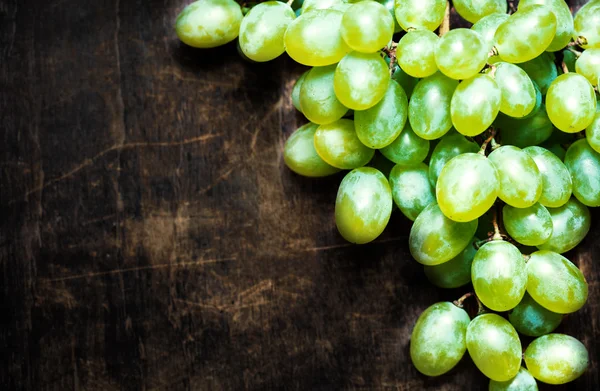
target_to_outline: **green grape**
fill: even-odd
[[[347,119],[342,119],[332,123],[319,126],[314,137],[314,145],[319,156],[329,164],[340,169],[352,169],[364,166],[372,159],[375,151],[363,145],[358,138],[355,131],[354,121]]]
[[[534,160],[525,152],[517,147],[504,145],[493,151],[488,157],[497,169],[499,180],[499,186],[498,197],[509,205],[519,208],[524,208],[532,206],[538,201],[542,194],[543,182],[540,172]]]
[[[571,175],[573,186],[573,194],[583,204],[590,207],[600,207],[600,153],[594,150],[588,143],[586,139],[581,139],[572,144],[567,150],[564,162]]]
[[[272,60],[276,58],[285,52],[284,41],[284,35],[288,26],[295,18],[295,12],[287,5],[277,1],[268,1],[259,4],[252,8],[245,16],[242,21],[239,34],[239,40],[240,46],[244,54],[250,59],[257,62],[264,62]]]
[[[326,124],[334,122],[340,119],[347,113],[348,109],[337,99],[334,89],[334,78],[336,66],[331,65],[324,67],[315,67],[308,72],[301,86],[299,100],[302,113],[312,122],[319,124]]]
[[[558,73],[556,65],[554,63],[554,55],[550,53],[544,52],[539,56],[529,61],[518,64],[518,66],[525,70],[533,82],[537,84],[543,96],[546,95],[548,89],[553,81],[558,77]]]
[[[384,156],[380,153],[376,152],[374,158],[369,162],[367,166],[372,167],[383,173],[385,177],[389,179],[391,171],[395,165],[395,163],[389,160]]]
[[[517,306],[523,297],[527,287],[527,276],[524,259],[520,251],[511,243],[501,240],[494,240],[485,244],[478,250],[472,263],[471,276],[476,295],[485,306],[495,311],[501,312],[509,310]]]
[[[493,204],[497,197],[499,187],[497,171],[492,162],[482,155],[475,153],[465,153],[451,159],[442,169],[436,184],[436,194],[440,210],[450,219],[460,222],[472,221],[483,215]]]
[[[362,167],[351,171],[345,176],[340,185],[337,195],[335,209],[335,218],[337,227],[341,235],[349,242],[359,244],[371,242],[381,234],[387,225],[390,217],[393,203],[391,192],[387,179],[380,171],[370,167]]]
[[[531,80],[533,87],[534,85],[535,95],[535,104],[533,109],[529,114],[522,118],[524,119],[532,117],[537,114],[543,105],[543,97],[539,88],[536,83]]]
[[[362,143],[371,148],[377,149],[382,148],[387,146],[397,139],[407,122],[408,100],[404,91],[396,81],[390,80],[387,91],[383,98],[375,106],[363,111],[355,111],[354,115],[356,131],[358,136]]]
[[[511,324],[499,315],[489,313],[478,316],[472,320],[467,329],[467,349],[473,361],[477,367],[484,375],[493,380],[498,381],[506,381],[515,377],[519,371],[521,362],[522,350],[520,341],[517,333]]]
[[[407,74],[396,64],[394,68],[394,72],[392,78],[395,81],[403,88],[407,95],[408,99],[410,99],[412,95],[413,91],[419,80]]]
[[[190,46],[198,48],[211,48],[223,45],[234,40],[238,36],[243,17],[240,6],[234,0],[199,0],[187,6],[178,16],[176,22],[176,31],[179,38],[182,42]]]
[[[553,81],[546,95],[546,106],[549,118],[556,127],[566,133],[575,133],[583,130],[591,124],[594,118],[596,109],[596,97],[592,86],[585,77],[576,73],[570,73],[561,75]]]
[[[375,0],[379,3],[385,6],[388,11],[392,17],[394,21],[394,33],[396,33],[402,31],[402,29],[398,23],[396,19],[394,10],[395,6],[395,0]]]
[[[345,43],[340,34],[340,30],[343,13],[335,10],[327,9],[325,10],[316,10],[302,14],[289,25],[284,37],[284,42],[287,53],[292,59],[301,64],[309,66],[324,66],[334,64],[338,62],[351,50]]]
[[[395,11],[396,18],[400,26],[407,32],[409,28],[422,29],[432,31],[438,28],[441,24],[445,14],[446,0],[396,0]]]
[[[500,110],[502,98],[502,92],[495,80],[486,74],[478,74],[472,78],[464,81],[457,87],[451,101],[451,116],[454,127],[458,132],[466,136],[476,136],[487,130],[496,118]]]
[[[572,14],[567,3],[563,0],[521,0],[519,3],[519,10],[526,8],[532,5],[537,4],[550,8],[556,17],[557,25],[556,32],[554,38],[549,46],[546,50],[552,52],[558,51],[564,48],[570,41],[574,31],[574,23]]]
[[[452,126],[452,122],[450,110],[452,97],[456,88],[458,85],[458,81],[451,79],[439,72],[432,75],[419,81],[414,90],[409,103],[409,112],[408,117],[413,130],[419,137],[429,140],[440,138],[450,130]]]
[[[580,270],[570,261],[556,252],[543,250],[532,253],[526,266],[528,278],[527,287],[527,291],[532,298],[538,303],[545,308],[556,313],[562,314],[566,314],[575,312],[583,306],[587,300],[588,294],[588,286],[584,276]]]
[[[432,203],[422,211],[416,219],[411,229],[409,239],[409,246],[412,256],[420,263],[426,265],[437,265],[448,261],[455,257],[463,251],[472,239],[477,228],[477,220],[466,223],[461,223],[450,220],[443,214],[437,204]]]
[[[436,45],[439,40],[438,36],[432,32],[427,30],[413,30],[404,35],[399,41],[397,49],[397,61],[399,65],[407,74],[416,78],[422,78],[433,75],[438,70],[435,58],[435,49]]]
[[[456,156],[467,153],[476,153],[480,148],[476,143],[468,140],[462,135],[454,131],[452,131],[441,138],[441,140],[434,149],[429,164],[429,176],[431,185],[435,187],[439,176],[446,163]]]
[[[343,0],[304,0],[301,10],[303,14],[311,11],[318,10],[329,9],[333,7],[343,5]]]
[[[340,12],[344,13],[350,9],[352,5],[353,4],[344,3],[340,3],[342,4],[337,4],[332,6],[330,9],[340,11]]]
[[[551,237],[553,230],[553,225],[551,215],[543,205],[537,203],[532,206],[527,208],[515,208],[509,205],[503,206],[503,220],[505,228],[508,233],[513,239],[522,244],[528,246],[535,246],[543,244]]]
[[[572,182],[570,174],[568,170],[561,160],[554,154],[546,149],[534,146],[523,149],[534,161],[539,170],[542,177],[542,193],[538,201],[543,206],[554,208],[560,207],[566,204],[570,198],[572,193]]]
[[[394,32],[394,19],[390,14],[386,7],[374,1],[364,1],[352,5],[344,14],[341,26],[341,34],[347,45],[355,51],[366,53],[375,53],[385,46],[392,40],[392,36]]]
[[[580,46],[585,49],[594,48],[600,48],[600,2],[596,1],[591,1],[579,9],[574,19],[574,38],[582,37],[585,39],[585,43],[581,43]]]
[[[340,170],[326,163],[317,153],[314,146],[314,135],[319,125],[308,123],[295,131],[288,139],[285,144],[284,151],[284,159],[285,163],[290,169],[298,174],[309,177],[321,177],[331,175],[340,171]]]
[[[519,67],[509,63],[502,62],[496,64],[497,68],[494,77],[502,93],[502,97],[500,105],[500,111],[505,114],[512,117],[521,118],[529,114],[534,108],[536,104],[536,92],[533,83],[525,71]]]
[[[488,50],[480,34],[473,30],[462,28],[458,28],[450,31],[440,38],[435,49],[435,61],[440,71],[450,78],[461,80],[471,78],[481,71],[488,59]]]
[[[392,169],[389,179],[392,192],[393,200],[403,214],[409,219],[414,221],[423,210],[430,204],[435,202],[435,196],[433,190],[430,185],[428,175],[428,166],[422,162],[418,164],[409,166],[397,165]]]
[[[521,367],[517,375],[513,378],[509,380],[501,382],[490,380],[489,387],[488,391],[538,391],[538,387],[535,379],[525,368]]]
[[[586,134],[586,138],[589,144],[595,151],[600,153],[600,103],[597,103],[597,107],[595,116],[593,122],[588,127],[585,132]]]
[[[586,206],[580,203],[576,198],[572,197],[569,201],[562,206],[557,208],[548,208],[552,218],[553,224],[553,233],[549,240],[542,245],[536,246],[541,250],[549,250],[562,254],[576,247],[585,237],[589,231],[591,224],[591,218],[589,210]]]
[[[589,355],[585,346],[578,340],[568,335],[555,333],[543,336],[536,339],[529,345],[524,354],[524,360],[531,374],[535,378],[547,384],[564,384],[572,381],[583,375],[589,364]]]
[[[587,78],[590,83],[597,86],[600,79],[600,48],[592,48],[584,51],[577,60],[575,66],[576,72],[582,75]]]
[[[337,66],[334,79],[334,87],[336,95],[341,102],[346,106],[354,110],[365,110],[377,104],[383,97],[386,93],[389,83],[390,78],[387,64],[378,53],[369,53],[351,52],[344,57]]]
[[[436,286],[443,288],[457,288],[465,285],[471,282],[471,266],[477,250],[474,245],[467,245],[467,247],[458,255],[449,261],[438,265],[430,266],[424,266],[424,272],[429,281]],[[475,242],[480,241],[476,238],[472,238],[471,242]]]
[[[300,103],[300,94],[302,86],[306,77],[310,71],[310,70],[303,73],[296,82],[292,90],[292,94],[291,94],[293,106],[299,111],[302,112],[301,106]]]
[[[537,337],[550,333],[556,329],[562,321],[563,315],[552,312],[537,303],[527,292],[521,301],[509,314],[509,320],[518,332],[526,336]]]
[[[462,358],[466,350],[466,332],[470,319],[466,311],[449,302],[439,302],[426,309],[419,317],[412,332],[410,340],[410,353],[412,362],[418,371],[428,376],[439,376],[451,370]]]
[[[509,15],[505,13],[495,13],[486,16],[482,18],[470,28],[479,33],[484,42],[486,49],[488,52],[494,47],[496,43],[495,36],[496,31],[500,25],[509,19]]]
[[[554,128],[546,112],[546,107],[542,104],[537,113],[530,117],[519,119],[499,114],[494,123],[494,127],[498,130],[500,130],[501,138],[503,144],[512,145],[521,148],[538,145],[549,139],[552,134]]]
[[[550,8],[539,5],[532,5],[524,9],[519,8],[506,22],[499,26],[495,35],[496,45],[500,58],[504,61],[512,63],[521,63],[531,60],[540,55],[546,50],[553,41],[557,28],[557,20],[555,15]]]
[[[411,165],[423,162],[427,156],[430,148],[430,141],[418,137],[407,122],[404,129],[396,139],[389,145],[381,149],[380,152],[391,161],[397,164],[406,165]]]
[[[507,10],[507,4],[505,0],[453,0],[452,4],[459,15],[470,23],[475,23],[487,16],[493,14],[505,14]]]

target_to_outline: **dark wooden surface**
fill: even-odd
[[[409,362],[408,347],[410,332],[419,313],[434,302],[457,298],[469,288],[444,292],[431,286],[407,250],[408,221],[395,214],[386,233],[374,243],[359,247],[346,244],[336,231],[333,216],[335,195],[341,175],[322,180],[306,180],[287,171],[281,159],[284,140],[303,120],[294,112],[289,96],[294,80],[304,69],[286,58],[262,65],[243,63],[233,45],[205,52],[184,47],[177,40],[171,25],[185,1],[131,0],[0,0],[0,138],[1,212],[0,245],[1,350],[0,385],[1,390],[422,390],[487,390],[487,381],[466,357],[454,371],[435,380],[419,375]],[[600,225],[596,217],[590,236],[570,257],[584,272],[591,288],[588,304],[578,313],[568,316],[559,330],[582,339],[593,360],[585,375],[567,389],[598,390],[600,294]]]

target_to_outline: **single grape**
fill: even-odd
[[[460,254],[470,243],[477,228],[477,220],[466,223],[461,223],[450,220],[443,214],[437,204],[432,203],[422,211],[416,219],[411,229],[409,239],[409,246],[412,256],[420,263],[426,265],[437,265],[448,261]]]
[[[429,281],[436,286],[443,288],[457,288],[465,285],[471,282],[471,266],[477,250],[474,245],[470,244],[458,255],[449,261],[438,265],[430,266],[424,266],[424,272]],[[470,243],[480,241],[476,238],[473,238]]]
[[[458,28],[450,31],[440,38],[435,49],[435,59],[437,66],[442,73],[451,78],[459,80],[468,79],[476,75],[486,64],[488,57],[488,50],[480,34],[473,30],[462,28]]]
[[[536,302],[530,295],[526,293],[521,301],[509,314],[509,320],[518,332],[526,336],[537,337],[550,333],[556,329],[562,321],[563,315],[555,313],[545,308]]]
[[[475,23],[487,16],[493,14],[505,14],[507,10],[507,3],[503,0],[453,0],[452,4],[459,15],[466,20],[472,23]]]
[[[330,124],[319,126],[314,137],[314,145],[317,152],[322,159],[332,166],[342,169],[352,169],[364,166],[372,159],[375,151],[363,145],[358,138],[355,131],[354,121],[347,119],[342,119]]]
[[[574,18],[574,38],[576,39],[580,37],[584,37],[584,42],[579,45],[584,49],[595,48],[600,48],[600,2],[596,1],[590,1],[579,9]]]
[[[376,169],[369,167],[362,167],[351,171],[345,176],[340,185],[336,199],[335,212],[336,224],[341,235],[351,243],[362,244],[370,242],[377,238],[384,230],[390,218],[393,202],[390,188],[386,177]]]
[[[554,38],[549,46],[546,50],[552,52],[558,51],[564,48],[570,41],[574,31],[574,23],[572,14],[567,3],[563,0],[521,0],[519,3],[519,10],[526,8],[532,5],[537,4],[550,8],[556,17],[557,25],[556,32]]]
[[[410,99],[412,95],[413,91],[415,87],[419,81],[419,79],[413,77],[407,74],[396,64],[394,67],[394,72],[392,76],[392,80],[396,81],[403,88],[407,95],[408,99]]]
[[[451,102],[451,116],[453,125],[458,132],[466,136],[476,136],[487,130],[496,118],[501,107],[502,95],[501,90],[495,80],[487,74],[479,74],[471,78],[460,83],[453,95]]]
[[[450,110],[451,100],[455,90],[458,85],[458,81],[451,79],[437,71],[435,74],[421,80],[416,86],[409,102],[409,120],[412,128],[419,137],[429,140],[440,138],[452,128],[452,122]]]
[[[532,246],[537,246],[543,244],[551,237],[553,230],[553,225],[551,215],[543,205],[537,203],[532,206],[527,208],[515,208],[509,205],[503,206],[503,220],[505,228],[509,235],[515,240],[523,245]]]
[[[473,361],[477,367],[484,375],[493,380],[498,381],[506,381],[515,377],[519,371],[521,362],[522,350],[520,341],[517,333],[511,324],[499,315],[489,313],[478,316],[471,321],[467,329],[467,349]]]
[[[594,48],[585,50],[577,60],[575,65],[577,73],[582,75],[587,78],[590,83],[597,86],[600,79],[600,48]]]
[[[488,391],[538,391],[538,387],[535,379],[525,368],[521,367],[517,375],[513,378],[509,380],[502,382],[498,382],[490,379],[489,387]]]
[[[546,149],[534,146],[523,149],[534,161],[539,170],[542,177],[542,193],[538,201],[542,205],[547,207],[556,208],[565,205],[570,198],[572,193],[572,182],[570,174],[568,170],[561,160],[554,154]]]
[[[586,138],[589,144],[595,151],[600,153],[600,103],[597,103],[597,107],[595,116],[593,122],[587,127],[585,132],[586,134]]]
[[[585,371],[589,364],[589,356],[586,348],[581,342],[570,336],[562,334],[549,334],[536,339],[529,345],[524,354],[525,362],[531,374],[537,379],[545,383],[552,384],[562,384],[570,382],[581,376]]]
[[[488,52],[494,47],[496,43],[495,36],[496,31],[501,24],[508,20],[509,15],[505,13],[495,13],[486,16],[482,18],[471,27],[471,29],[479,33],[483,39],[486,49]]]
[[[432,32],[427,30],[414,30],[407,33],[400,39],[397,49],[397,61],[399,65],[407,74],[416,78],[422,78],[433,75],[438,69],[435,59],[435,49],[436,45],[439,40],[438,36]]]
[[[376,53],[371,54],[355,52],[351,52],[344,57],[337,66],[334,79],[334,87],[336,95],[341,102],[346,106],[354,110],[365,110],[372,107],[378,103],[386,93],[390,79],[387,63]]]
[[[542,104],[537,113],[530,117],[520,119],[506,116],[500,113],[494,122],[494,127],[498,130],[500,130],[501,140],[503,144],[512,145],[521,148],[538,145],[549,139],[552,134],[554,128],[546,112],[546,107]]]
[[[314,146],[314,135],[319,125],[311,123],[308,123],[295,131],[287,140],[284,147],[284,159],[285,163],[290,169],[298,174],[309,177],[321,177],[331,175],[340,171],[340,170],[326,163],[317,153]]]
[[[403,214],[409,219],[414,221],[423,210],[430,204],[435,202],[435,196],[430,184],[428,174],[428,166],[422,162],[418,164],[407,166],[397,165],[393,168],[390,174],[389,180],[392,191],[393,200]]]
[[[388,11],[392,17],[394,21],[394,33],[398,33],[398,32],[402,31],[402,29],[398,23],[396,19],[394,10],[395,6],[395,0],[375,0],[379,3],[385,6]]]
[[[544,52],[539,56],[529,61],[518,64],[518,66],[525,70],[533,82],[537,84],[541,91],[542,95],[546,95],[548,89],[553,81],[558,77],[558,73],[556,65],[554,63],[554,55],[550,53]]]
[[[190,46],[198,48],[211,48],[223,45],[234,40],[238,36],[243,17],[240,6],[234,0],[199,0],[187,6],[178,16],[176,22],[176,31],[179,38],[182,42]]]
[[[549,240],[542,245],[536,246],[541,250],[547,250],[554,251],[558,253],[564,253],[576,247],[585,237],[589,231],[591,224],[591,218],[589,210],[586,206],[580,203],[576,198],[572,197],[569,201],[562,206],[557,208],[548,208],[553,221],[553,233]]]
[[[420,315],[413,329],[410,340],[410,353],[412,362],[418,371],[428,376],[439,376],[451,370],[462,358],[466,350],[466,332],[470,319],[466,311],[449,302],[440,302],[429,307]]]
[[[319,124],[326,124],[334,122],[340,119],[347,113],[348,109],[337,99],[334,89],[334,78],[336,65],[321,67],[315,67],[308,72],[301,86],[299,100],[302,113],[312,122]]]
[[[467,153],[476,153],[480,148],[475,142],[467,140],[464,136],[454,131],[452,131],[442,137],[442,138],[433,151],[429,165],[429,176],[431,185],[435,187],[439,176],[446,163],[456,156]]]
[[[519,8],[508,20],[498,27],[495,35],[496,45],[500,58],[504,61],[512,63],[521,63],[531,60],[540,55],[547,49],[554,39],[557,27],[557,21],[556,17],[550,8],[539,5],[532,5],[524,9]]]
[[[343,0],[304,0],[301,9],[302,13],[307,13],[311,11],[318,10],[327,9],[344,4]]]
[[[371,148],[378,149],[386,147],[398,138],[404,127],[407,122],[408,104],[408,100],[404,91],[399,84],[392,80],[390,80],[385,96],[375,106],[363,111],[355,111],[354,117],[356,130],[358,136],[362,143]]]
[[[300,94],[302,86],[306,77],[310,71],[310,70],[303,73],[296,82],[292,90],[291,98],[292,96],[292,102],[294,106],[298,111],[302,112],[302,111],[300,103]]]
[[[396,139],[389,145],[381,149],[380,152],[391,161],[397,164],[406,165],[411,165],[420,163],[424,161],[428,154],[430,146],[430,141],[418,137],[407,122],[404,129]]]
[[[446,0],[396,0],[395,13],[396,18],[400,26],[407,32],[409,28],[422,29],[432,31],[438,28],[442,22],[445,14]]]
[[[596,97],[592,86],[584,76],[574,73],[569,73],[561,75],[553,81],[546,95],[546,106],[549,118],[556,127],[564,132],[571,133],[575,133],[583,130],[591,124],[594,118],[596,109]]]
[[[476,153],[465,153],[453,158],[445,165],[440,174],[436,186],[436,194],[440,209],[448,219],[460,222],[472,221],[483,215],[494,203],[497,197],[499,186],[499,179],[496,168],[491,161],[484,156]]]
[[[500,105],[500,111],[509,116],[517,118],[522,118],[529,114],[534,108],[536,104],[536,92],[532,81],[524,70],[517,66],[506,62],[496,63],[497,68],[494,77],[502,93],[502,97]]]
[[[375,1],[364,1],[352,5],[344,14],[341,26],[341,34],[347,45],[355,51],[366,53],[374,53],[381,49],[391,41],[394,30],[394,20],[385,6],[382,5]]]
[[[581,139],[572,144],[568,149],[565,158],[565,164],[571,175],[573,186],[573,193],[578,200],[585,205],[591,207],[596,207],[600,206],[600,153],[594,150],[587,141],[586,139]]]

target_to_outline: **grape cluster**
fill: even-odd
[[[341,182],[335,205],[335,222],[343,238],[357,245],[373,241],[383,232],[395,207],[413,223],[408,240],[411,253],[433,285],[448,289],[473,284],[473,291],[455,302],[436,303],[424,311],[417,321],[411,337],[410,354],[415,367],[425,375],[437,376],[452,370],[467,350],[476,365],[490,380],[490,390],[537,390],[536,380],[557,385],[577,379],[588,367],[588,352],[581,342],[570,336],[553,333],[565,315],[579,310],[587,301],[588,287],[583,273],[562,254],[576,247],[590,231],[590,207],[600,207],[600,104],[597,96],[600,79],[600,0],[591,0],[574,17],[564,0],[521,0],[517,10],[509,10],[505,0],[453,0],[454,10],[473,27],[449,29],[447,0],[310,0],[270,1],[239,5],[233,0],[200,0],[185,8],[176,21],[177,34],[184,43],[201,49],[222,45],[238,37],[239,52],[253,62],[269,61],[285,53],[310,69],[297,80],[292,92],[292,103],[310,122],[296,130],[285,143],[284,161],[292,171],[307,177],[323,177],[350,169]],[[479,313],[472,321],[462,302],[473,295],[479,304]],[[536,337],[523,354],[519,334]]]

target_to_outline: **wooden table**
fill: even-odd
[[[395,214],[386,233],[372,244],[358,247],[346,243],[336,231],[333,214],[336,191],[342,175],[322,180],[307,180],[291,173],[282,163],[282,147],[287,136],[304,121],[294,110],[289,97],[294,81],[304,69],[286,58],[262,65],[242,62],[233,44],[214,50],[193,50],[177,42],[172,23],[185,1],[129,0],[47,0],[0,0],[0,168],[1,180],[0,277],[2,306],[0,387],[4,390],[339,390],[487,390],[487,379],[477,371],[467,355],[454,371],[435,380],[420,375],[409,362],[408,347],[411,329],[421,311],[437,301],[455,299],[469,289],[442,291],[430,285],[406,248],[410,222]],[[582,390],[599,389],[600,226],[597,212],[591,234],[569,257],[581,267],[590,285],[590,299],[582,311],[567,317],[559,331],[578,337],[588,348],[593,361],[585,375],[570,386]]]

